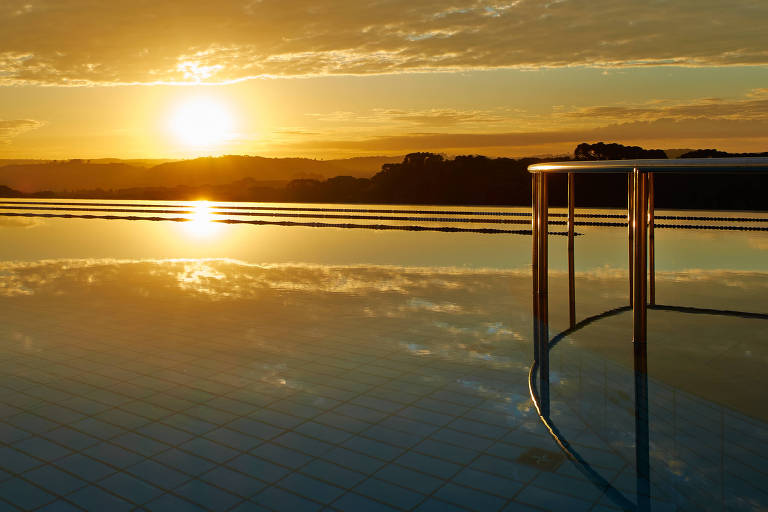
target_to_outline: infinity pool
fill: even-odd
[[[532,359],[530,241],[527,209],[328,205],[282,205],[71,201],[63,205],[8,200],[0,206],[0,508],[11,510],[237,510],[435,511],[618,510],[765,510],[768,506],[768,414],[764,396],[768,383],[768,232],[710,230],[724,224],[768,228],[768,214],[695,212],[684,216],[750,217],[752,221],[673,221],[701,225],[704,229],[657,229],[657,302],[671,308],[649,311],[648,354],[651,500],[639,507],[636,492],[631,312],[619,312],[564,337],[550,353],[551,419],[582,461],[568,459],[533,408],[527,384]],[[576,317],[586,318],[628,303],[626,227],[576,226]],[[552,335],[569,327],[564,236],[551,236],[550,318]],[[691,313],[676,306],[753,315]],[[600,486],[584,472],[584,463],[611,487]]]

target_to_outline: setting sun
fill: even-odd
[[[189,146],[201,146],[208,147],[215,146],[224,142],[231,137],[234,125],[232,117],[226,105],[221,102],[208,98],[194,98],[178,105],[171,115],[169,122],[169,130],[180,143]]]

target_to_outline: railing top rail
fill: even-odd
[[[646,159],[624,160],[582,161],[565,161],[533,164],[528,167],[529,173],[626,173],[631,172],[635,169],[645,172],[692,173],[768,173],[768,157],[750,157],[748,158],[703,158],[681,159]]]

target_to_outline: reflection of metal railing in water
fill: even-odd
[[[549,352],[565,338],[594,323],[630,311],[632,306],[627,305],[612,309],[584,319],[552,337],[545,348],[537,353],[547,361],[543,364],[534,363],[529,370],[529,392],[534,406],[542,422],[559,447],[585,476],[610,499],[624,510],[637,511],[650,511],[650,463],[649,424],[645,343],[633,343],[635,364],[634,373],[636,394],[634,408],[636,435],[636,484],[638,503],[634,503],[611,484],[580,455],[550,418],[549,407]],[[648,309],[711,316],[720,316],[768,320],[768,313],[758,313],[667,305],[651,305]],[[537,390],[536,382],[538,376],[542,387],[547,393],[543,395]],[[644,390],[638,398],[637,389]]]
[[[647,356],[646,344],[647,332],[647,308],[655,308],[655,270],[654,173],[768,173],[768,158],[649,160],[558,162],[549,164],[536,164],[528,168],[534,175],[532,187],[532,257],[534,361],[529,376],[529,389],[532,400],[542,421],[559,446],[586,476],[618,505],[627,510],[650,510],[650,479]],[[633,313],[636,490],[637,504],[633,503],[606,481],[571,447],[552,422],[550,417],[549,350],[567,335],[596,321],[631,309]],[[576,323],[575,306],[574,239],[573,230],[575,215],[575,173],[628,173],[627,221],[629,258],[629,306],[623,306]],[[568,173],[568,238],[569,328],[550,341],[548,319],[548,200],[547,177],[551,173]],[[768,318],[768,315],[658,305],[658,309],[673,310],[690,313],[737,315],[752,318]],[[538,391],[535,383],[538,374]]]

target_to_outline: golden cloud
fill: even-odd
[[[439,0],[367,2],[348,0],[220,0],[214,3],[203,0],[166,1],[132,0],[5,0],[0,8],[0,84],[42,84],[75,85],[133,83],[218,83],[268,76],[303,76],[337,74],[366,74],[548,66],[736,65],[768,63],[764,34],[768,4],[759,0],[683,0],[643,3],[630,0],[561,0],[553,3],[536,0]]]
[[[41,127],[44,123],[34,120],[0,120],[0,143],[8,143],[13,138],[24,133]]]
[[[768,89],[755,89],[744,98],[736,99],[706,98],[680,103],[675,103],[655,101],[639,105],[591,106],[564,113],[565,117],[580,118],[624,120],[628,119],[644,121],[662,119],[687,119],[696,118],[742,120],[768,120]]]
[[[511,120],[508,109],[489,110],[461,109],[444,108],[438,109],[407,110],[403,109],[386,109],[379,108],[364,112],[356,112],[338,111],[325,114],[308,114],[312,118],[326,122],[338,122],[346,124],[351,122],[359,124],[370,124],[377,127],[383,124],[428,126],[465,125],[507,122]]]
[[[610,124],[595,128],[567,130],[502,132],[490,133],[413,133],[402,135],[378,136],[359,139],[334,139],[297,141],[283,146],[296,150],[306,150],[329,149],[347,151],[438,151],[447,149],[466,148],[470,149],[529,146],[604,140],[631,141],[635,140],[660,141],[685,138],[705,140],[746,139],[766,139],[768,132],[768,119],[745,119],[741,120],[696,118],[676,119],[667,118],[650,121],[635,121]]]

